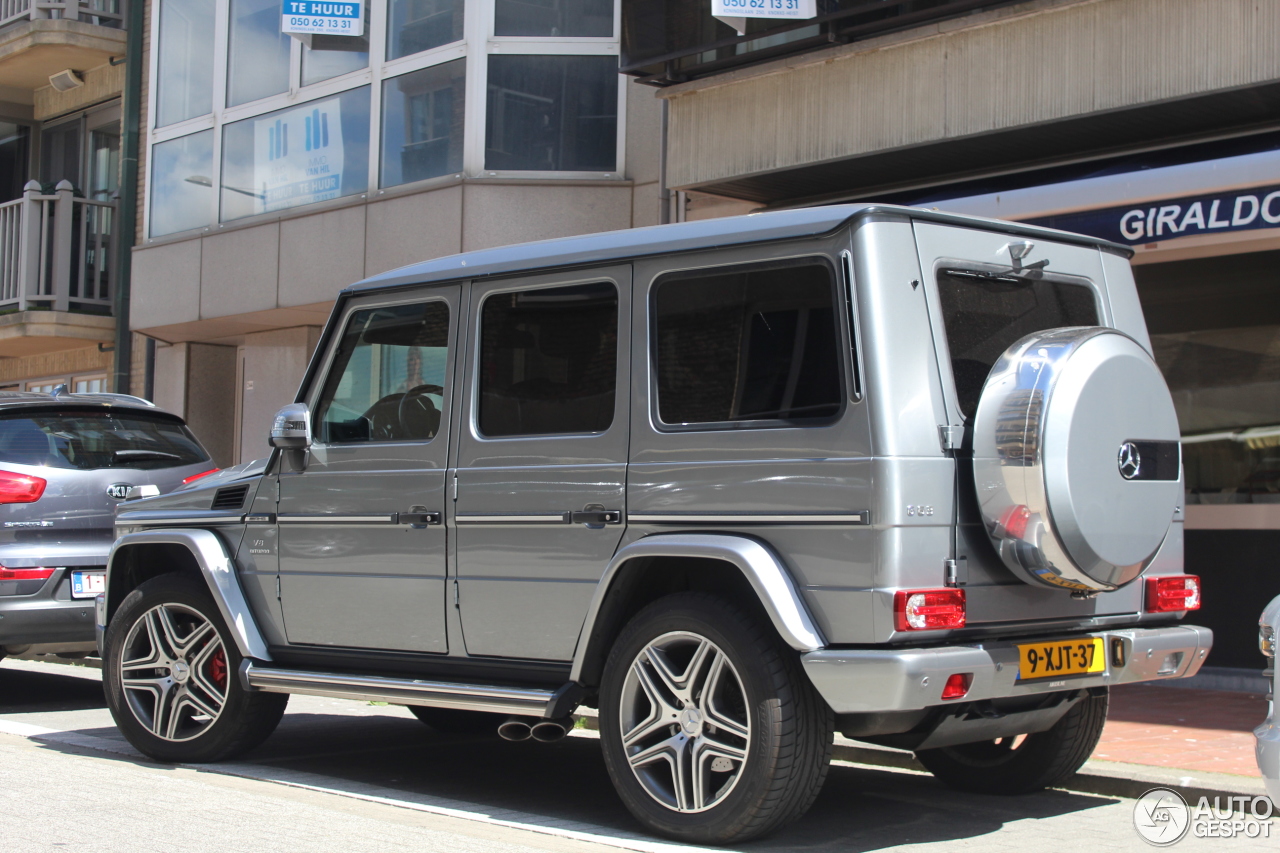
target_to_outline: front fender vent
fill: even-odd
[[[216,491],[211,506],[211,510],[232,510],[241,508],[249,489],[249,484],[240,485],[221,488]]]

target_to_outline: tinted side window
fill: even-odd
[[[654,287],[654,338],[659,418],[666,424],[700,424],[828,418],[838,414],[842,401],[833,276],[828,266],[816,263],[768,269],[719,270],[695,276],[683,275],[664,278]]]
[[[489,437],[602,432],[610,427],[614,414],[618,337],[618,293],[611,282],[495,294],[486,299],[482,308],[479,389],[479,431]]]
[[[956,270],[941,270],[938,275],[938,286],[959,407],[966,418],[972,417],[987,376],[997,360],[1009,346],[1031,333],[1061,327],[1099,325],[1095,294],[1088,286],[1054,281],[990,277],[985,274]]]
[[[432,439],[439,430],[448,342],[449,310],[445,302],[432,302],[365,309],[352,313],[316,407],[317,436],[322,443],[386,441],[423,441]]]

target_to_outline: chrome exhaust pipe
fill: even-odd
[[[562,739],[574,728],[574,719],[570,716],[552,720],[542,719],[531,726],[531,735],[534,740],[543,743],[552,743]]]
[[[499,736],[505,740],[513,742],[518,742],[530,739],[532,732],[532,723],[537,722],[534,718],[511,716],[499,725],[497,731]]]

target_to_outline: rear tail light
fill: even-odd
[[[222,469],[218,468],[215,468],[203,472],[192,475],[183,479],[182,482],[185,485],[205,477],[216,473]]]
[[[968,692],[973,680],[973,673],[957,673],[950,675],[943,688],[941,698],[944,700],[963,698]]]
[[[0,567],[0,580],[46,580],[57,570],[54,568],[37,567],[33,568],[12,568]]]
[[[47,481],[38,477],[0,470],[0,504],[31,503],[39,500],[47,486]]]
[[[1176,575],[1170,576],[1147,578],[1146,583],[1146,610],[1153,613],[1190,611],[1199,609],[1201,605],[1200,577],[1192,575]]]
[[[903,590],[895,593],[894,606],[895,631],[904,631],[963,628],[966,623],[966,597],[963,589],[946,588],[926,590]]]

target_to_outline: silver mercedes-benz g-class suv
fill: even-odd
[[[216,761],[255,746],[275,728],[291,692],[405,704],[436,729],[551,740],[564,733],[577,706],[598,707],[603,756],[621,799],[650,831],[690,842],[731,843],[762,835],[806,812],[823,783],[834,734],[913,750],[941,780],[973,790],[1016,793],[1059,783],[1089,757],[1106,717],[1109,685],[1194,675],[1211,647],[1211,632],[1177,621],[1199,605],[1199,579],[1182,574],[1182,483],[1178,419],[1151,350],[1125,248],[1061,232],[902,207],[829,206],[609,233],[462,254],[388,272],[342,291],[295,401],[276,417],[266,472],[217,480],[121,507],[105,596],[98,601],[107,696],[116,721],[136,748],[159,761]]]

